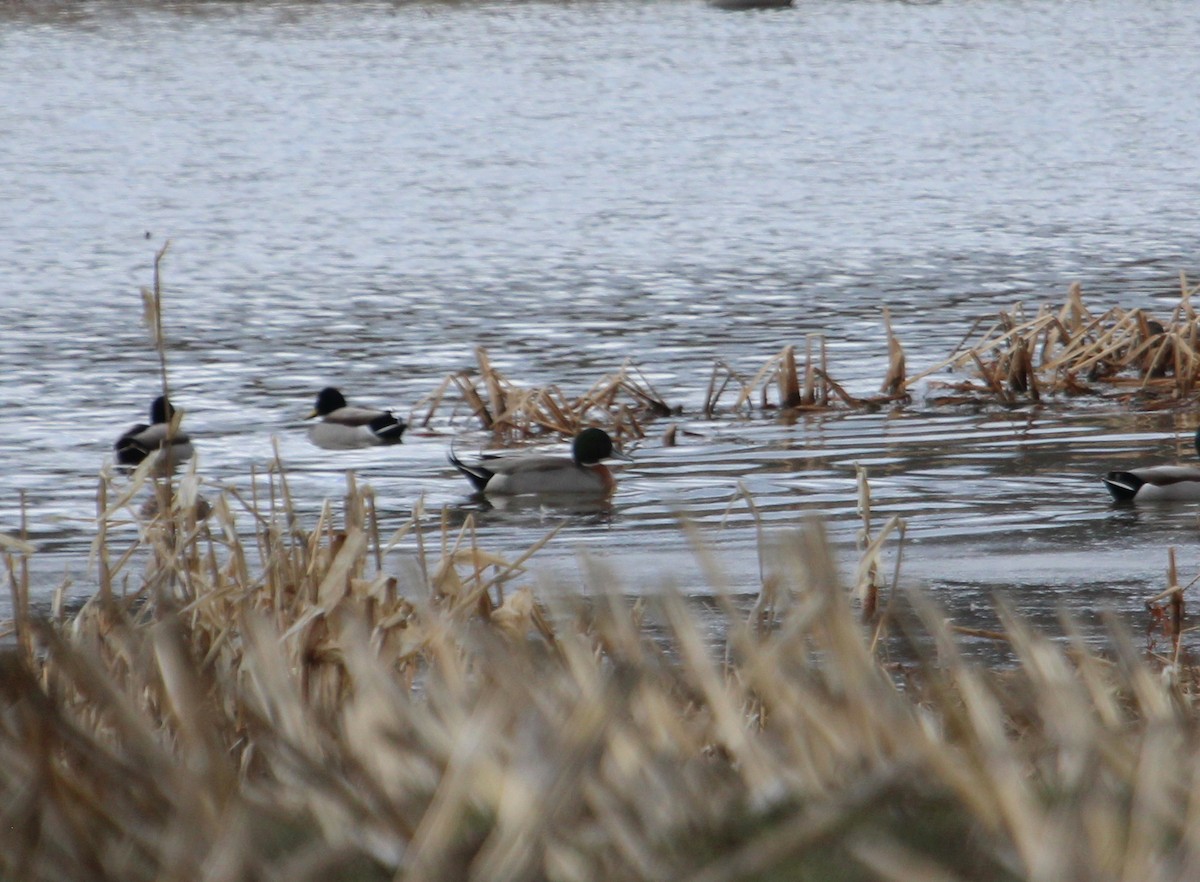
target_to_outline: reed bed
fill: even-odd
[[[525,387],[510,379],[495,367],[486,348],[476,347],[477,370],[452,373],[413,407],[413,421],[427,427],[444,407],[451,407],[449,418],[452,423],[463,406],[480,425],[505,443],[550,434],[572,437],[588,425],[604,427],[618,440],[645,438],[649,421],[682,414],[682,407],[669,404],[631,360],[626,360],[617,370],[601,378],[581,395],[572,397],[556,385]],[[735,413],[762,411],[809,412],[839,408],[870,409],[908,400],[904,349],[893,332],[887,308],[883,309],[888,336],[889,368],[879,396],[854,396],[829,374],[824,335],[811,333],[806,339],[803,363],[798,362],[795,345],[787,345],[766,361],[751,378],[746,378],[720,358],[713,363],[702,411],[704,418],[714,418],[726,405]],[[725,404],[732,394],[733,405]]]
[[[103,481],[98,495],[97,592],[80,610],[36,610],[29,604],[27,566],[33,550],[19,532],[2,543],[16,613],[11,644],[0,656],[0,880],[402,879],[667,880],[861,879],[1166,880],[1195,878],[1200,868],[1200,754],[1195,675],[1177,641],[1170,657],[1146,656],[1115,625],[1106,655],[1097,654],[1069,624],[1058,641],[1033,633],[1007,608],[1000,611],[1016,665],[998,673],[965,660],[943,615],[921,595],[899,594],[881,578],[880,542],[903,525],[874,526],[863,479],[863,563],[857,581],[871,609],[842,586],[819,523],[776,535],[761,594],[749,608],[716,591],[722,637],[713,643],[711,621],[675,591],[644,585],[633,602],[593,563],[583,585],[538,598],[522,573],[529,553],[506,557],[482,548],[471,525],[420,510],[398,527],[379,523],[371,489],[348,476],[345,497],[304,522],[291,501],[286,474],[276,465],[242,492],[207,487],[191,472],[169,487],[143,467],[125,486]]]
[[[1042,306],[1030,317],[1021,305],[1000,314],[974,344],[966,345],[976,329],[969,332],[963,344],[949,359],[913,378],[914,382],[946,367],[973,372],[974,379],[933,383],[932,403],[951,404],[997,401],[1007,404],[1042,401],[1047,396],[1093,395],[1151,407],[1168,406],[1193,399],[1200,382],[1200,329],[1191,299],[1196,291],[1181,274],[1179,301],[1164,322],[1144,310],[1113,308],[1095,315],[1084,304],[1081,285],[1073,283],[1061,307]]]
[[[645,436],[644,423],[649,419],[671,415],[677,411],[656,391],[632,360],[626,360],[615,372],[602,378],[580,396],[570,397],[559,386],[524,387],[511,380],[496,368],[484,346],[475,349],[478,372],[459,372],[446,377],[436,389],[416,405],[414,411],[425,410],[419,422],[427,426],[444,404],[451,389],[455,390],[483,429],[493,432],[498,438],[509,441],[553,433],[571,438],[586,426],[601,426],[617,440],[640,439]]]
[[[877,396],[853,396],[830,375],[824,334],[807,334],[802,365],[798,362],[795,345],[787,345],[765,362],[751,379],[744,378],[723,360],[714,362],[705,396],[703,411],[706,418],[713,418],[727,392],[736,391],[736,398],[732,406],[734,412],[770,411],[801,412],[823,411],[835,408],[874,409],[888,404],[908,402],[906,360],[903,347],[893,330],[888,309],[884,307],[883,312],[888,344],[888,369]]]
[[[941,406],[1036,403],[1055,397],[1096,396],[1146,408],[1171,406],[1194,399],[1200,386],[1200,323],[1190,301],[1195,289],[1181,276],[1181,299],[1163,322],[1143,309],[1112,308],[1097,315],[1085,305],[1080,284],[1072,284],[1061,306],[1042,305],[1032,317],[1021,303],[988,323],[976,322],[950,356],[910,377],[904,348],[894,331],[887,307],[882,310],[887,342],[887,370],[876,395],[853,394],[831,375],[825,335],[808,333],[802,347],[786,344],[748,376],[718,357],[711,366],[700,414],[710,420],[727,411],[735,414],[782,413],[787,415],[834,410],[868,410],[909,404],[919,382],[929,380],[924,403]],[[682,407],[670,405],[630,360],[595,383],[582,395],[570,397],[559,386],[524,387],[504,376],[493,364],[485,348],[476,349],[477,371],[451,374],[414,408],[417,422],[427,425],[444,406],[452,405],[451,422],[463,406],[480,425],[505,443],[553,433],[570,438],[586,425],[600,425],[620,440],[644,438],[651,420],[683,414]],[[934,377],[946,369],[964,375],[963,379],[947,380]]]

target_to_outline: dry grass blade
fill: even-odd
[[[466,374],[455,374],[449,378],[458,389],[461,395],[465,399],[484,428],[489,430],[494,429],[495,423],[491,412],[478,391],[475,385]],[[432,403],[430,413],[426,416],[427,421],[432,415],[433,409]],[[440,396],[437,403],[440,403]]]

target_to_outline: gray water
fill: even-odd
[[[751,374],[783,345],[825,333],[834,376],[858,394],[874,393],[887,367],[881,307],[887,304],[914,373],[948,355],[974,321],[1020,301],[1060,303],[1070,282],[1082,282],[1089,306],[1169,310],[1200,241],[1199,21],[1190,2],[965,0],[932,4],[801,0],[795,9],[737,14],[672,2],[482,3],[114,3],[6,5],[0,15],[0,359],[0,530],[14,532],[24,490],[40,600],[66,577],[75,596],[87,596],[97,474],[122,428],[141,419],[157,388],[157,360],[142,324],[139,289],[151,283],[153,253],[171,240],[163,271],[171,378],[208,481],[242,487],[278,444],[303,511],[341,494],[349,468],[375,488],[388,524],[407,518],[415,502],[477,515],[483,545],[515,554],[565,520],[533,570],[539,584],[577,584],[581,553],[600,559],[629,591],[651,590],[669,580],[696,594],[712,590],[676,526],[681,515],[701,524],[733,590],[753,592],[759,573],[755,516],[733,497],[744,487],[772,537],[819,513],[847,561],[854,559],[856,464],[869,468],[877,522],[895,513],[907,520],[901,579],[929,588],[959,621],[987,625],[996,590],[1037,618],[1063,604],[1084,617],[1110,606],[1138,619],[1142,599],[1164,587],[1168,547],[1178,546],[1184,578],[1197,572],[1195,507],[1114,509],[1096,477],[1108,468],[1190,457],[1191,412],[1137,413],[1112,403],[1073,402],[1016,411],[910,407],[869,414],[701,418],[700,409],[714,358]],[[607,510],[581,513],[531,505],[482,510],[443,458],[450,436],[462,432],[460,453],[484,442],[465,415],[444,411],[400,448],[333,454],[309,446],[300,421],[321,385],[338,384],[356,401],[407,410],[451,372],[473,366],[476,344],[512,379],[580,392],[631,356],[682,416],[653,426]],[[668,421],[686,429],[677,448],[658,442]]]

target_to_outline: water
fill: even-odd
[[[1039,619],[1063,604],[1082,615],[1113,606],[1138,621],[1141,599],[1164,587],[1167,547],[1179,546],[1183,574],[1197,570],[1195,508],[1113,509],[1096,477],[1108,468],[1189,456],[1190,413],[1138,414],[1111,404],[1077,402],[1020,411],[912,408],[787,420],[698,415],[715,357],[750,375],[782,345],[825,333],[834,377],[859,394],[873,393],[887,368],[880,306],[888,305],[913,372],[941,361],[976,320],[1017,302],[1060,301],[1069,282],[1082,281],[1090,305],[1169,309],[1200,240],[1200,145],[1191,134],[1200,112],[1200,22],[1187,2],[965,0],[931,5],[803,0],[797,9],[732,15],[692,2],[528,4],[103,3],[6,7],[0,26],[0,310],[5,407],[0,412],[0,530],[16,529],[19,492],[25,490],[39,599],[68,575],[80,596],[95,582],[87,567],[97,472],[118,432],[140,418],[156,390],[156,359],[140,321],[139,288],[150,284],[153,253],[170,239],[164,267],[172,381],[211,481],[237,485],[270,459],[275,437],[305,512],[342,493],[347,468],[374,485],[389,523],[406,519],[415,501],[477,513],[484,545],[517,553],[564,519],[566,528],[539,556],[533,579],[577,583],[581,552],[598,559],[632,592],[673,580],[693,593],[710,589],[676,525],[682,515],[702,525],[734,590],[752,591],[758,577],[757,518],[736,496],[744,487],[772,538],[817,512],[849,563],[857,530],[855,465],[869,468],[877,523],[895,513],[907,521],[902,578],[928,588],[964,623],[988,625],[993,591]],[[529,504],[479,511],[443,458],[449,434],[469,425],[444,413],[400,448],[331,455],[308,446],[299,420],[322,385],[339,384],[354,400],[406,410],[451,372],[470,367],[480,343],[511,378],[580,392],[632,355],[666,399],[683,407],[681,446],[663,447],[655,425],[607,511],[574,513]]]

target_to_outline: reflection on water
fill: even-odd
[[[615,510],[613,502],[609,497],[577,498],[561,494],[554,494],[535,496],[485,496],[473,494],[472,499],[457,506],[461,510],[495,514],[497,522],[503,514],[512,514],[514,523],[528,524],[534,519],[544,521],[558,517],[570,518],[573,522],[593,525],[610,523]]]
[[[149,283],[153,251],[172,240],[164,266],[173,403],[185,410],[204,479],[244,489],[279,449],[303,514],[342,496],[348,469],[376,488],[381,514],[400,523],[417,505],[475,518],[484,546],[516,555],[557,526],[561,532],[538,554],[534,579],[577,583],[581,553],[601,561],[633,592],[669,579],[695,593],[712,589],[678,525],[694,522],[736,591],[754,590],[759,529],[781,531],[819,514],[848,564],[856,554],[856,465],[869,470],[875,519],[905,518],[904,578],[932,587],[957,616],[979,619],[998,589],[1029,611],[1136,609],[1162,585],[1168,546],[1194,571],[1195,508],[1114,509],[1097,477],[1107,469],[1190,457],[1191,414],[1139,414],[1083,402],[1013,411],[905,409],[796,419],[697,419],[715,358],[749,375],[782,346],[824,333],[833,376],[853,392],[874,393],[888,364],[880,307],[887,304],[914,373],[947,355],[975,320],[1019,301],[1055,300],[1077,279],[1092,304],[1167,309],[1197,255],[1200,142],[1180,137],[1200,114],[1198,43],[1200,20],[1175,4],[1040,4],[979,0],[922,5],[809,1],[792,11],[731,16],[699,2],[540,4],[108,3],[6,6],[0,13],[0,201],[3,409],[0,414],[0,530],[17,530],[22,491],[41,598],[68,574],[85,593],[99,468],[126,419],[157,391],[157,361],[141,325],[138,288]],[[450,436],[470,423],[445,411],[392,448],[326,452],[309,446],[302,421],[318,389],[335,383],[372,402],[415,402],[472,360],[476,344],[511,378],[580,392],[631,355],[667,400],[682,407],[680,446],[662,446],[657,425],[624,469],[612,505],[594,512],[546,504],[481,505],[445,461]]]

